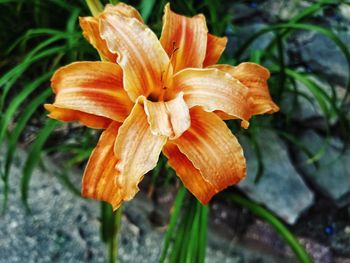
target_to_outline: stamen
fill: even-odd
[[[177,42],[173,41],[173,50],[171,54],[169,62],[167,66],[166,70],[163,71],[160,77],[161,82],[163,86],[162,90],[161,91],[159,96],[158,97],[158,101],[163,101],[165,96],[165,94],[167,90],[167,82],[169,75],[169,70],[171,65],[173,65],[174,68],[175,66],[176,59],[174,62],[173,60],[175,52],[180,48],[176,47],[175,48],[176,43]]]

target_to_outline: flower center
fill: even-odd
[[[174,98],[175,98],[176,94],[172,91],[171,86],[172,88],[172,79],[173,71],[172,67],[171,60],[170,60],[166,68],[162,73],[161,78],[161,88],[151,93],[147,98],[149,100],[153,102],[168,101]]]

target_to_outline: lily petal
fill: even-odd
[[[122,16],[131,18],[135,18],[141,22],[141,23],[145,23],[144,22],[141,15],[140,14],[135,8],[131,6],[121,2],[120,2],[115,5],[109,4],[108,4],[105,6],[104,13],[108,13],[106,12],[118,14]]]
[[[116,62],[117,56],[117,55],[109,51],[105,40],[102,39],[100,35],[98,18],[96,17],[80,17],[79,20],[80,25],[83,30],[83,35],[90,44],[98,51],[101,58],[106,61]]]
[[[48,117],[58,120],[66,122],[75,122],[77,121],[83,124],[88,127],[96,129],[104,129],[108,127],[111,122],[111,119],[86,113],[76,110],[72,110],[58,107],[52,104],[44,104],[45,109],[50,112],[49,113]]]
[[[86,166],[82,182],[82,196],[94,198],[100,200],[106,201],[112,204],[114,210],[118,208],[123,200],[121,196],[121,189],[115,184],[115,178],[119,175],[115,167],[117,160],[114,154],[114,142],[116,138],[120,124],[116,122],[112,122],[110,125],[102,134],[97,145],[93,151]]]
[[[195,194],[198,199],[205,204],[217,192],[237,183],[246,176],[246,164],[242,149],[236,138],[231,132],[226,125],[215,113],[205,112],[201,108],[197,107],[190,110],[191,118],[191,127],[181,137],[176,140],[172,141],[178,148],[181,153],[185,155],[202,176],[203,178],[199,179],[198,173],[194,173],[193,178],[185,178],[193,175],[189,173],[184,173],[181,169],[178,174],[184,182],[186,181],[189,187],[192,187],[191,192]],[[193,168],[189,168],[189,163],[183,160],[184,156],[176,156],[169,154],[170,158],[176,158],[185,163],[187,168],[193,170]],[[204,185],[210,189],[204,190],[206,194],[203,198],[202,190],[196,188]],[[179,164],[172,167],[179,170]],[[174,164],[175,160],[169,162]]]
[[[246,62],[247,63],[242,63],[235,67],[228,65],[214,65],[213,67],[217,68],[223,71],[228,73],[244,85],[249,88],[249,97],[251,98],[252,104],[251,110],[253,115],[269,113],[273,113],[279,111],[279,107],[272,101],[268,88],[267,81],[270,76],[270,72],[265,68],[259,65],[254,63]]]
[[[168,142],[163,149],[164,155],[168,158],[168,162],[171,167],[176,171],[177,176],[179,176],[186,188],[199,200],[204,204],[208,203],[213,195],[215,195],[218,191],[209,181],[205,180],[199,170],[195,168],[192,162],[180,151],[176,145]]]
[[[202,106],[204,110],[209,112],[216,111],[222,111],[233,118],[238,118],[242,120],[242,126],[247,128],[250,115],[250,104],[248,101],[248,89],[237,80],[230,75],[217,69],[185,69],[174,75],[173,84],[173,91],[184,91],[184,98],[188,106],[191,108],[195,106]]]
[[[207,28],[205,18],[203,15],[197,15],[191,18],[176,14],[170,8],[170,4],[167,4],[164,9],[163,26],[160,42],[171,59],[175,72],[188,67],[197,67],[201,68],[206,54],[207,38]]]
[[[131,113],[120,128],[115,143],[114,153],[118,161],[115,167],[119,173],[115,181],[118,187],[122,189],[122,196],[123,200],[130,200],[139,191],[138,184],[146,173],[155,167],[159,158],[159,155],[166,141],[166,136],[157,136],[152,133],[146,115],[142,106],[137,101]]]
[[[117,55],[109,51],[105,40],[102,39],[100,35],[99,25],[99,21],[98,17],[79,17],[79,21],[80,25],[83,30],[83,35],[87,40],[99,53],[101,58],[106,61],[116,62]],[[139,19],[138,20],[143,23],[143,19],[137,10],[133,7],[129,5],[123,3],[119,3],[115,5],[107,4],[103,12],[108,13],[106,12],[118,14],[122,16]]]
[[[57,70],[51,80],[51,85],[53,90],[56,95],[54,105],[56,107],[70,110],[74,110],[107,118],[121,122],[127,117],[133,105],[128,96],[122,87],[122,72],[120,68],[117,64],[109,62],[77,62],[68,65]]]
[[[181,91],[176,98],[172,100],[166,102],[162,101],[158,102],[153,102],[146,99],[143,100],[145,112],[146,112],[148,121],[153,134],[158,135],[162,135],[170,138],[171,139],[175,139],[182,135],[190,126],[190,118],[189,111],[188,107],[183,98],[183,94]]]
[[[207,43],[206,54],[205,59],[203,63],[203,67],[206,67],[214,64],[217,63],[226,47],[227,41],[227,37],[219,37],[209,34],[208,33]]]
[[[138,97],[142,95],[147,97],[151,94],[156,97],[160,94],[164,86],[167,86],[168,76],[172,76],[172,68],[168,57],[158,40],[155,34],[146,26],[134,18],[128,18],[118,15],[109,13],[101,14],[100,29],[102,38],[106,40],[110,51],[118,54],[117,62],[123,70],[124,88],[131,99],[135,102]]]

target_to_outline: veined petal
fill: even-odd
[[[180,151],[176,145],[168,142],[163,149],[164,155],[168,158],[168,162],[171,167],[176,171],[177,176],[179,176],[185,186],[201,203],[206,204],[210,201],[211,197],[217,193],[218,191],[209,181],[205,180],[199,170],[195,168],[191,161],[182,153]]]
[[[79,19],[80,25],[83,30],[83,35],[87,40],[99,53],[102,59],[107,61],[116,62],[117,55],[109,51],[105,40],[101,38],[100,34],[99,25],[99,20],[98,16],[96,17],[80,17]],[[112,13],[131,18],[135,18],[143,23],[143,19],[137,10],[133,7],[129,5],[123,3],[119,3],[115,5],[107,4],[104,9],[103,13]]]
[[[108,4],[105,6],[104,13],[108,13],[107,12],[118,14],[122,16],[131,18],[135,18],[138,20],[142,23],[144,23],[144,22],[139,12],[133,7],[124,3],[120,2],[115,5],[109,4]]]
[[[217,69],[185,69],[174,75],[173,84],[173,91],[184,91],[184,98],[188,106],[191,108],[195,106],[202,106],[204,110],[209,112],[216,111],[222,111],[231,116],[231,118],[238,118],[242,120],[242,126],[247,128],[250,115],[250,104],[248,101],[248,89],[237,80],[230,75]]]
[[[96,17],[80,17],[79,20],[80,25],[83,30],[83,35],[87,40],[99,53],[102,59],[107,61],[116,62],[117,56],[117,55],[112,53],[109,51],[105,40],[102,39],[100,35],[98,18]]]
[[[175,139],[182,135],[190,126],[190,118],[189,111],[188,107],[183,98],[183,94],[181,91],[176,98],[172,100],[166,102],[162,101],[158,102],[153,102],[143,98],[144,107],[151,130],[155,135],[162,135],[170,138],[171,139]]]
[[[109,62],[77,62],[68,65],[57,70],[51,80],[51,85],[53,90],[56,95],[54,105],[56,107],[70,110],[74,110],[107,118],[121,122],[128,116],[133,104],[122,87],[122,72],[120,68],[117,64]]]
[[[223,71],[228,73],[244,85],[249,88],[249,96],[251,99],[252,104],[251,111],[252,115],[278,112],[279,108],[272,100],[268,88],[267,81],[270,76],[270,72],[265,68],[259,65],[254,63],[246,62],[247,63],[242,63],[235,67],[228,65],[214,65],[213,67],[217,68]]]
[[[155,167],[159,158],[159,155],[166,141],[166,137],[154,135],[151,131],[146,115],[142,106],[137,101],[131,113],[120,128],[115,143],[114,153],[118,161],[115,167],[119,173],[115,181],[118,187],[122,189],[122,196],[123,200],[129,200],[139,191],[138,184],[146,173]]]
[[[197,15],[191,18],[179,15],[171,11],[170,4],[167,4],[164,9],[163,26],[160,42],[171,59],[172,64],[175,72],[188,67],[197,67],[201,68],[206,54],[207,38],[207,28],[205,18],[203,15]]]
[[[119,128],[121,124],[114,122],[112,122],[108,128],[103,132],[96,147],[93,151],[86,166],[82,182],[82,195],[85,197],[89,197],[109,202],[113,207],[114,210],[118,208],[123,200],[122,195],[122,189],[117,186],[114,179],[119,175],[115,167],[117,160],[114,154],[114,144]]]
[[[176,140],[172,141],[178,148],[181,153],[185,155],[202,176],[204,181],[207,182],[206,187],[211,189],[206,190],[207,195],[199,200],[205,203],[218,191],[220,191],[227,187],[237,183],[246,176],[246,166],[245,159],[243,155],[243,151],[235,136],[231,132],[226,125],[215,113],[205,112],[201,108],[197,107],[190,110],[191,120],[191,127],[181,137]],[[180,172],[182,180],[188,182],[199,176],[197,172],[193,178],[184,178],[192,175]],[[194,188],[204,185],[202,180],[198,179],[196,183],[192,183]],[[190,189],[194,194],[201,193],[201,189]],[[176,157],[182,159],[184,157]]]
[[[227,41],[227,37],[219,37],[209,34],[208,33],[207,42],[206,55],[203,63],[203,67],[206,67],[214,64],[217,63],[226,47]]]
[[[45,109],[50,112],[49,113],[48,117],[58,120],[66,122],[73,122],[77,121],[87,126],[88,127],[98,129],[104,129],[108,127],[112,120],[107,118],[90,114],[86,113],[76,110],[72,110],[58,107],[52,104],[44,104]]]
[[[119,15],[108,13],[101,15],[100,29],[102,38],[106,40],[110,51],[118,54],[117,62],[123,70],[124,88],[128,93],[130,98],[134,101],[141,95],[147,97],[151,94],[156,98],[167,84],[168,76],[172,76],[172,68],[167,55],[160,44],[155,34],[146,26],[134,18],[127,18]]]

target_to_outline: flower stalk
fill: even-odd
[[[114,263],[118,262],[118,253],[119,235],[121,226],[122,208],[120,207],[115,211],[113,211],[110,205],[106,203],[102,202],[101,205],[101,236],[102,240],[106,243],[108,251],[108,263]]]
[[[98,0],[86,0],[86,4],[87,4],[89,9],[93,16],[96,16],[103,11],[103,7],[102,3]]]

